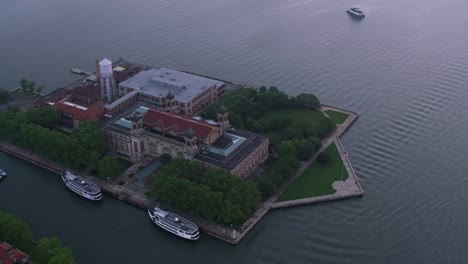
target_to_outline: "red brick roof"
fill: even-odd
[[[19,263],[19,261],[24,259],[28,257],[28,254],[27,254],[12,246],[5,242],[0,244],[0,262],[3,264],[12,264]],[[27,261],[26,264],[32,264],[32,261]]]
[[[59,101],[61,102],[56,102],[53,106],[55,109],[61,112],[67,113],[73,116],[73,118],[79,121],[88,120],[98,121],[98,120],[102,119],[105,113],[104,108],[105,103],[101,102],[98,102],[84,109],[72,105],[64,104],[66,103]]]
[[[72,89],[71,94],[74,96],[84,97],[90,99],[94,99],[99,98],[100,94],[100,90],[99,87],[91,85],[87,85],[89,86],[79,86]]]
[[[143,121],[146,125],[154,128],[161,131],[168,133],[172,131],[176,133],[178,137],[183,138],[186,131],[190,128],[192,129],[197,138],[202,139],[209,138],[212,133],[218,133],[219,137],[221,134],[221,130],[218,126],[211,125],[205,122],[195,120],[177,115],[178,114],[165,112],[154,109],[149,109],[145,115]],[[160,129],[156,128],[159,126]]]

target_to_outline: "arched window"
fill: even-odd
[[[157,155],[158,153],[157,147],[155,143],[151,142],[148,143],[149,147],[149,152],[152,154]]]

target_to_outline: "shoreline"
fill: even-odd
[[[197,224],[202,232],[234,245],[239,243],[249,232],[271,209],[275,209],[335,200],[356,197],[364,195],[364,192],[361,186],[348,158],[344,156],[344,149],[339,139],[357,119],[359,115],[354,112],[326,105],[322,105],[321,111],[330,110],[348,114],[348,118],[342,124],[338,125],[336,130],[330,135],[322,140],[322,147],[307,161],[302,163],[300,167],[296,172],[283,186],[277,193],[261,203],[255,212],[240,228],[236,229],[224,226],[178,210],[169,206],[163,206]],[[335,142],[349,175],[348,179],[342,183],[340,191],[334,186],[337,192],[333,194],[275,203],[276,201],[315,159],[319,153],[331,144]],[[116,182],[108,182],[94,176],[88,175],[83,175],[91,180],[99,186],[106,195],[141,209],[146,210],[154,207],[157,203],[144,194],[120,185]],[[33,152],[14,145],[10,143],[0,141],[0,150],[60,175],[67,168],[61,164],[41,157]],[[226,82],[233,89],[248,86]],[[348,186],[356,186],[358,189],[347,190]]]

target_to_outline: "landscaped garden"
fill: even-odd
[[[346,169],[345,169],[340,155],[335,144],[333,142],[324,152],[329,157],[327,162],[320,163],[318,159],[314,161],[310,167],[306,169],[298,179],[278,198],[277,202],[291,200],[306,198],[323,195],[332,194],[336,192],[332,186],[333,181],[345,180],[349,177]]]

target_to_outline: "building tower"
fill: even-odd
[[[112,63],[109,59],[105,58],[99,62],[99,67],[98,71],[99,75],[101,91],[101,101],[106,102],[111,102],[117,98],[117,89],[115,81],[113,74]]]
[[[222,104],[222,105],[219,109],[217,114],[218,120],[218,126],[220,126],[221,127],[223,131],[224,131],[230,128],[228,117],[228,111],[227,113],[225,106],[224,108],[224,104]]]
[[[189,128],[185,133],[184,139],[185,141],[187,153],[188,151],[190,154],[191,155],[195,154],[195,153],[198,149],[197,141],[196,136],[192,128],[190,126]]]
[[[175,96],[170,90],[166,96],[166,111],[175,112],[177,112],[177,102],[175,100]]]
[[[133,153],[131,159],[135,160],[139,158],[143,155],[145,147],[144,142],[144,141],[141,137],[144,131],[143,126],[143,115],[139,113],[135,112],[131,116],[127,118],[131,121],[131,137],[133,150],[132,153]]]

